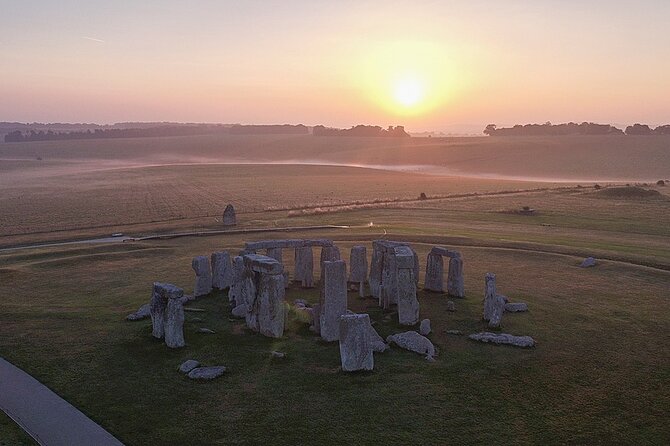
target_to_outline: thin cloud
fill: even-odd
[[[86,36],[82,36],[82,38],[88,40],[100,43],[105,43],[105,41],[100,39],[95,38]]]

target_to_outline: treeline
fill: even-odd
[[[91,139],[126,138],[151,137],[186,136],[213,134],[306,134],[310,131],[305,125],[235,125],[203,124],[201,125],[171,125],[143,128],[111,128],[103,129],[99,128],[80,131],[69,131],[63,132],[48,130],[32,130],[25,132],[20,130],[16,130],[6,134],[4,138],[5,142],[20,142]]]
[[[579,124],[573,122],[554,125],[548,122],[544,124],[536,124],[516,125],[510,128],[499,128],[494,124],[488,124],[482,133],[491,136],[553,136],[576,135],[670,135],[670,125],[664,125],[652,129],[647,125],[637,124],[627,127],[624,132],[618,128],[608,124],[601,124],[586,122]]]
[[[375,137],[408,137],[410,136],[405,130],[403,126],[389,126],[386,130],[379,126],[358,125],[347,129],[330,128],[320,125],[318,125],[313,128],[313,136],[352,136]]]

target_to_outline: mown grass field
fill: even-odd
[[[32,374],[129,445],[160,444],[436,444],[665,444],[670,436],[667,420],[669,368],[670,202],[665,198],[635,199],[604,196],[588,187],[401,203],[389,207],[287,217],[285,212],[257,212],[249,222],[241,213],[241,226],[348,224],[355,228],[271,234],[236,234],[102,245],[76,245],[0,253],[0,291],[4,299],[0,316],[0,355]],[[418,355],[396,349],[375,356],[374,373],[346,375],[340,372],[338,344],[324,344],[292,313],[286,335],[277,341],[248,332],[240,321],[230,320],[225,297],[218,293],[190,304],[207,312],[187,314],[185,332],[187,347],[173,352],[150,337],[150,321],[124,322],[123,317],[149,299],[152,281],[169,281],[192,291],[191,257],[222,249],[239,250],[246,240],[279,237],[327,237],[335,239],[347,260],[349,247],[384,236],[412,241],[425,268],[426,254],[433,245],[451,246],[464,252],[466,298],[456,300],[457,313],[446,312],[446,296],[420,292],[421,316],[431,318],[433,333],[429,336],[439,349],[437,361],[431,364]],[[530,313],[504,315],[502,331],[533,336],[539,344],[531,351],[484,345],[445,332],[454,328],[468,334],[486,329],[480,321],[484,273],[496,272],[499,292],[530,305]],[[189,381],[175,370],[188,358],[229,367],[227,375],[208,384]],[[397,325],[394,312],[382,313],[374,301],[349,294],[350,309],[369,312],[382,336],[404,330]],[[286,299],[318,300],[318,291],[291,288]],[[0,422],[0,439],[20,442],[20,434],[8,423]],[[603,259],[598,267],[584,270],[577,265],[589,253]],[[536,208],[538,216],[523,216],[506,212],[524,205]],[[272,349],[288,353],[285,360],[270,359]],[[199,327],[214,329],[216,334],[197,334]],[[292,256],[286,251],[285,264],[292,272]]]

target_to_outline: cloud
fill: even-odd
[[[82,38],[88,40],[93,41],[99,43],[105,43],[105,41],[100,39],[95,38],[86,36],[82,36]]]

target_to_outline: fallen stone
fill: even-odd
[[[198,367],[191,370],[188,374],[188,378],[196,380],[209,380],[214,379],[224,374],[227,368],[223,366],[209,366],[207,367]]]
[[[184,311],[191,312],[206,312],[206,310],[201,308],[191,307],[184,307]]]
[[[426,336],[431,333],[431,330],[430,319],[423,319],[420,324],[419,332],[421,335]]]
[[[126,320],[130,321],[134,321],[141,320],[147,318],[151,316],[150,305],[151,304],[145,304],[141,306],[140,306],[138,310],[137,311],[126,316]]]
[[[445,334],[456,335],[463,335],[462,331],[458,330],[446,330]]]
[[[504,306],[504,311],[507,312],[527,312],[528,310],[528,305],[525,303],[505,303]]]
[[[388,344],[396,344],[398,347],[424,355],[426,355],[426,359],[433,358],[436,353],[435,348],[431,341],[427,338],[414,331],[407,331],[407,332],[391,335],[386,338]]]
[[[346,372],[365,370],[369,371],[373,370],[374,364],[373,350],[371,344],[369,334],[370,320],[368,314],[345,314],[340,317],[339,324],[339,345],[342,370]]]
[[[204,319],[200,318],[193,318],[189,319],[189,322],[193,323],[197,323],[204,322]]]
[[[446,310],[449,312],[454,312],[456,311],[456,307],[454,302],[452,301],[447,301],[446,306]]]
[[[217,333],[213,330],[206,328],[200,328],[196,331],[199,333],[208,334],[214,334]]]
[[[585,259],[580,265],[581,268],[595,267],[597,263],[595,258],[591,257],[589,257]]]
[[[178,369],[179,371],[180,372],[185,374],[188,373],[199,366],[200,364],[198,361],[194,360],[187,360],[181,364]]]
[[[273,358],[282,359],[286,357],[286,354],[282,352],[276,351],[272,351],[271,353],[271,357]]]
[[[500,333],[482,332],[474,334],[468,336],[470,339],[481,342],[489,343],[510,345],[523,348],[535,347],[535,342],[533,338],[529,336],[515,336],[510,334]]]
[[[234,317],[242,319],[246,318],[247,310],[246,304],[240,304],[232,309],[231,313]]]

